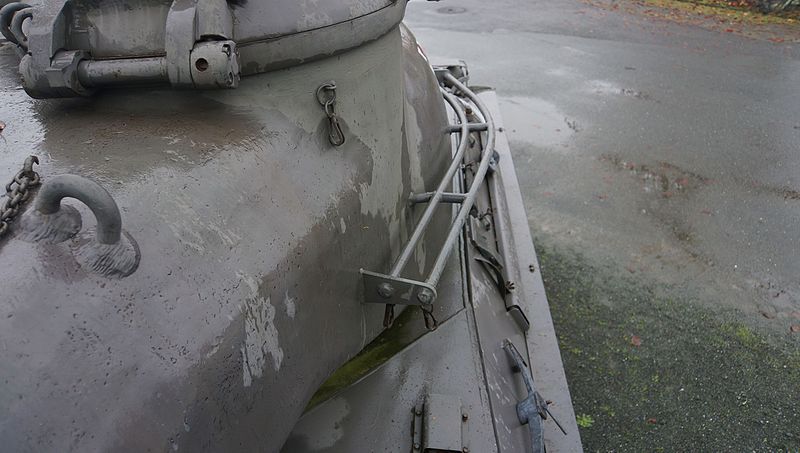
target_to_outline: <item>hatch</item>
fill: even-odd
[[[20,66],[24,87],[31,96],[41,98],[90,95],[95,89],[106,86],[158,84],[187,89],[236,89],[241,77],[295,65],[340,53],[378,38],[397,26],[402,19],[406,2],[398,0],[352,0],[323,2],[307,0],[45,0],[31,5],[16,1],[5,6],[0,13],[0,26],[4,35],[17,45],[22,60]]]

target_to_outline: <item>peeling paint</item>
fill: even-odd
[[[274,370],[279,371],[283,358],[283,351],[280,346],[279,339],[279,333],[274,322],[276,311],[269,298],[265,298],[259,294],[258,282],[254,277],[245,275],[241,273],[236,274],[251,289],[251,295],[247,297],[242,307],[244,318],[245,341],[241,348],[243,363],[243,382],[245,387],[249,387],[252,383],[253,378],[258,378],[263,375],[266,364],[266,356],[269,355],[272,359]]]
[[[296,313],[296,308],[295,299],[291,297],[287,291],[285,295],[284,303],[287,316],[293,319]]]

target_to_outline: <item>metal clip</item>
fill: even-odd
[[[544,440],[544,431],[543,422],[549,416],[565,436],[567,433],[548,408],[549,402],[543,398],[536,388],[530,371],[518,350],[510,340],[506,339],[503,344],[503,348],[508,354],[513,364],[514,370],[521,373],[528,395],[517,404],[517,413],[520,423],[528,425],[532,448],[532,453],[545,453]]]
[[[335,81],[330,81],[324,83],[317,88],[316,93],[316,97],[318,101],[323,107],[326,115],[329,121],[329,140],[332,145],[337,147],[343,145],[346,141],[345,136],[334,109],[336,100],[336,85]]]

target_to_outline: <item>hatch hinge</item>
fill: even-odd
[[[148,48],[139,56],[141,43],[130,41],[121,56],[93,55],[95,51],[91,37],[91,25],[86,25],[84,18],[90,8],[100,21],[104,15],[110,15],[109,20],[120,20],[116,15],[124,14],[113,8],[105,9],[86,2],[49,2],[14,13],[30,23],[27,34],[17,40],[24,43],[24,53],[19,67],[26,93],[35,98],[75,97],[91,95],[95,89],[106,86],[168,84],[177,88],[206,89],[237,88],[240,78],[239,52],[233,34],[233,15],[227,0],[174,0],[168,10],[157,3],[145,5],[145,11],[130,16],[131,28],[139,27],[146,36],[163,34],[164,48]],[[153,29],[163,23],[164,30]]]
[[[414,453],[450,452],[455,453],[469,453],[469,447],[466,439],[469,425],[469,415],[458,397],[450,395],[434,394],[428,394],[425,399],[414,407],[414,419],[412,439],[412,448]]]

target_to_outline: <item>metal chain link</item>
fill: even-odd
[[[438,320],[434,316],[432,312],[432,308],[427,308],[422,305],[420,305],[423,315],[424,321],[426,328],[430,331],[436,330],[439,325]],[[394,304],[387,304],[385,310],[383,325],[386,328],[390,327],[394,320]]]
[[[316,97],[318,101],[323,107],[326,115],[329,121],[329,140],[331,144],[338,147],[344,144],[346,140],[345,136],[334,109],[336,100],[336,84],[333,80],[324,83],[317,88],[316,93]]]
[[[437,320],[434,316],[432,312],[432,307],[428,308],[427,309],[424,305],[420,305],[423,315],[426,328],[430,331],[436,330],[439,324]]]
[[[31,196],[30,190],[40,184],[40,177],[33,169],[33,164],[39,164],[39,159],[35,156],[29,156],[25,161],[23,167],[5,187],[6,194],[0,207],[0,237],[3,237],[7,232],[9,228],[9,224],[19,212],[23,205]]]

